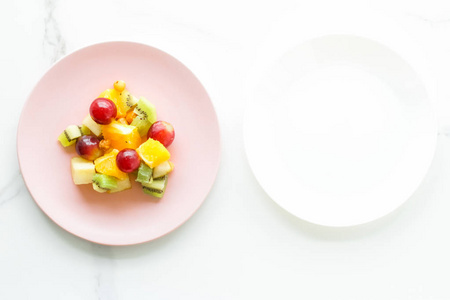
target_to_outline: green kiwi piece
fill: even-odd
[[[64,132],[67,137],[69,140],[73,140],[76,139],[82,135],[82,133],[80,129],[77,125],[69,125],[65,130]]]
[[[145,98],[141,97],[138,101],[134,110],[135,113],[143,120],[147,120],[152,124],[157,121],[157,117],[156,110],[155,106],[151,103]]]
[[[120,192],[124,190],[131,189],[131,183],[129,177],[125,178],[127,179],[119,180],[117,180],[117,187],[108,191],[108,193],[111,193]]]
[[[124,103],[130,108],[131,108],[137,104],[138,100],[136,97],[135,97],[130,93],[126,90],[122,91],[119,96]]]
[[[74,144],[77,141],[75,140],[68,140],[67,137],[64,132],[62,133],[58,136],[58,141],[60,142],[63,147],[67,147]]]
[[[97,173],[93,176],[93,186],[95,186],[95,185],[99,188],[103,189],[104,190],[111,190],[117,188],[117,179],[116,179],[113,177],[108,175]]]
[[[58,139],[62,145],[62,146],[66,147],[71,145],[75,143],[78,137],[79,137],[83,134],[82,133],[80,129],[77,125],[70,125],[59,135]]]
[[[143,192],[158,198],[162,198],[165,192],[165,191],[167,184],[168,179],[168,175],[163,176],[165,177],[156,178],[150,183],[142,183]]]
[[[93,189],[98,192],[100,193],[104,193],[108,191],[107,190],[102,188],[98,186],[96,182],[93,181]]]
[[[91,135],[92,133],[91,131],[87,126],[83,125],[78,127],[80,128],[80,130],[83,136],[84,135]]]
[[[153,169],[144,163],[141,163],[140,167],[139,167],[137,176],[136,181],[142,183],[149,183],[152,181],[152,177]]]
[[[133,120],[130,125],[137,127],[140,136],[147,136],[148,131],[150,127],[152,124],[147,119],[143,119],[139,116],[136,116]]]

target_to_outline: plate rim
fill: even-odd
[[[291,215],[301,220],[318,226],[322,226],[330,228],[343,228],[362,225],[375,221],[388,215],[401,208],[416,192],[427,176],[433,162],[436,153],[438,132],[438,122],[435,108],[435,104],[432,98],[432,94],[423,77],[411,62],[395,49],[389,46],[384,42],[372,37],[365,36],[361,34],[355,34],[354,33],[329,33],[321,34],[299,40],[292,46],[286,49],[282,52],[278,52],[274,59],[271,60],[269,65],[266,61],[263,67],[258,70],[262,72],[258,79],[252,82],[250,97],[245,108],[242,133],[244,145],[245,154],[252,173],[258,184],[267,196],[278,206]],[[412,191],[405,198],[401,203],[382,215],[376,217],[365,221],[353,222],[342,225],[334,225],[329,223],[313,221],[313,218],[306,218],[291,211],[274,198],[278,197],[270,194],[263,185],[259,174],[254,171],[254,163],[250,156],[248,136],[248,120],[250,112],[250,106],[254,101],[256,88],[263,78],[263,74],[267,74],[274,65],[274,63],[280,59],[285,55],[301,45],[317,39],[325,38],[330,36],[340,36],[364,39],[382,46],[395,54],[407,64],[418,78],[425,91],[427,97],[426,101],[431,109],[430,114],[433,125],[433,141],[430,153],[432,153],[427,164],[426,172],[423,174],[421,179]]]
[[[41,74],[36,82],[32,87],[25,100],[22,106],[16,129],[16,154],[18,162],[20,174],[24,182],[25,186],[34,202],[39,208],[53,223],[72,235],[84,240],[97,244],[107,246],[129,246],[143,244],[156,240],[173,232],[189,221],[205,202],[215,185],[222,160],[222,137],[220,124],[216,108],[206,88],[193,71],[174,56],[159,48],[142,42],[138,42],[130,40],[106,40],[79,47],[61,57],[54,62]],[[73,231],[57,222],[47,213],[36,199],[23,173],[23,168],[20,156],[20,133],[23,122],[24,114],[24,109],[31,100],[31,97],[44,78],[54,67],[74,54],[89,48],[93,48],[109,44],[125,44],[143,46],[158,51],[174,60],[185,68],[199,83],[206,95],[212,108],[213,117],[217,125],[218,150],[217,155],[217,160],[213,168],[212,184],[205,191],[205,195],[199,205],[193,209],[186,219],[181,222],[170,230],[155,236],[138,242],[112,243],[107,243],[95,240],[91,238],[82,236],[73,232]]]

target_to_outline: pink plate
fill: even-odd
[[[195,76],[181,63],[170,55],[150,46],[131,42],[107,42],[86,47],[67,56],[55,64],[42,78],[31,93],[23,109],[18,128],[17,148],[20,166],[26,185],[37,204],[55,223],[75,235],[96,243],[108,245],[128,245],[146,242],[167,234],[188,220],[204,201],[214,182],[218,170],[220,157],[220,141],[218,121],[212,104],[204,88]],[[101,194],[94,191],[91,185],[74,186],[71,178],[70,159],[77,155],[73,147],[63,148],[57,140],[58,135],[70,124],[80,124],[88,112],[90,103],[106,88],[112,88],[112,82],[123,79],[132,94],[146,97],[157,107],[158,119],[173,123],[177,137],[169,148],[176,169],[170,176],[165,196],[160,200],[144,194],[138,184],[134,181],[132,189],[114,194]]]

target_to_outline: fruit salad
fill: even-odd
[[[175,135],[173,126],[169,123],[157,119],[155,106],[144,97],[137,98],[128,91],[124,81],[120,80],[115,82],[112,89],[105,90],[90,104],[89,113],[83,120],[81,126],[75,125],[70,125],[59,135],[58,140],[64,148],[74,145],[78,156],[71,159],[71,171],[74,185],[91,184],[94,190],[101,193],[116,193],[131,188],[131,176],[137,182],[141,184],[143,192],[158,198],[162,198],[165,192],[169,175],[175,167],[170,160],[171,154],[167,149],[173,142]]]

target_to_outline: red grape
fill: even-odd
[[[117,154],[116,161],[118,168],[122,171],[126,173],[130,173],[134,171],[139,168],[140,164],[140,159],[136,151],[132,149],[123,149]]]
[[[175,137],[175,134],[173,126],[169,123],[164,121],[158,121],[154,123],[153,123],[148,132],[147,137],[156,140],[160,142],[166,147],[167,147],[172,144],[173,141]]]
[[[85,135],[80,137],[79,137],[75,145],[76,151],[80,156],[88,160],[94,160],[99,157],[103,154],[101,149],[99,148],[99,144],[100,142],[98,138],[94,136]]]
[[[116,117],[117,113],[117,109],[115,103],[110,100],[106,98],[96,98],[92,103],[90,107],[90,114],[93,120],[99,124],[106,125],[110,123]]]

